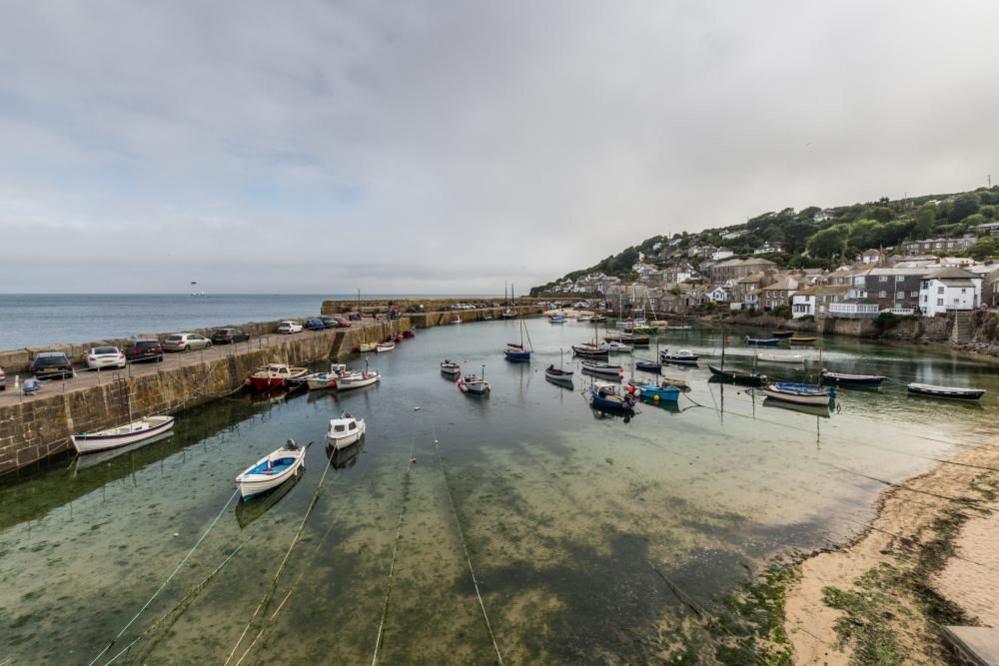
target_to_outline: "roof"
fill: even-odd
[[[951,280],[958,279],[962,279],[966,280],[979,277],[970,272],[960,268],[954,267],[949,267],[924,275],[928,279]]]
[[[768,286],[762,288],[765,290],[786,290],[797,289],[798,285],[797,280],[789,277],[784,277]]]

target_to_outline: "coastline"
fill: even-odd
[[[784,626],[797,664],[846,664],[853,660],[863,663],[940,662],[949,658],[939,630],[946,624],[999,624],[999,548],[999,438],[963,451],[924,474],[893,485],[881,494],[877,516],[860,535],[840,548],[817,553],[800,563],[795,582],[788,588],[784,606]]]

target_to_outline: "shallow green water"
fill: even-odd
[[[925,471],[938,459],[995,436],[996,393],[973,405],[908,397],[905,381],[968,385],[999,391],[996,366],[912,347],[875,345],[851,340],[823,341],[823,363],[834,370],[884,373],[894,380],[879,392],[842,390],[838,410],[829,419],[772,406],[742,388],[707,383],[707,369],[670,371],[688,376],[693,389],[673,411],[646,404],[631,421],[595,417],[580,392],[589,381],[577,375],[575,391],[546,383],[542,369],[592,330],[576,323],[558,327],[536,320],[529,323],[537,357],[531,366],[506,364],[499,350],[517,334],[514,321],[434,328],[369,362],[384,373],[382,385],[349,395],[310,394],[269,402],[226,400],[180,416],[174,437],[83,469],[68,461],[0,488],[0,663],[89,663],[146,602],[208,527],[233,492],[232,476],[288,438],[317,442],[308,450],[306,475],[280,495],[226,510],[184,567],[103,657],[102,664],[139,637],[117,663],[221,663],[286,661],[370,662],[382,627],[378,659],[387,662],[490,663],[499,649],[507,663],[644,662],[666,655],[687,612],[653,566],[709,611],[722,610],[724,597],[746,583],[767,559],[788,549],[812,549],[848,538],[870,518],[881,484]],[[273,589],[270,585],[330,462],[322,443],[327,418],[344,409],[368,420],[367,442],[354,458],[335,457],[298,541]],[[487,400],[463,395],[437,371],[444,357],[463,360],[472,371],[484,363],[494,391]],[[721,343],[716,331],[663,335],[663,345],[717,354]],[[731,341],[728,362],[749,367],[748,351]],[[805,378],[789,366],[764,366],[771,375]],[[469,562],[478,580],[482,606],[475,592]],[[483,606],[497,643],[494,648],[483,614]],[[817,348],[797,352],[817,357]]]

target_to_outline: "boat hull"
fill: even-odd
[[[657,374],[661,372],[662,368],[662,364],[658,363],[644,362],[635,362],[636,369],[644,372],[648,372]]]
[[[986,390],[976,389],[967,389],[956,387],[948,387],[929,385],[913,384],[909,384],[906,389],[911,394],[937,398],[963,400],[972,401],[980,399],[984,394]]]
[[[634,405],[627,401],[610,400],[602,396],[594,389],[590,389],[589,393],[590,405],[597,410],[621,414],[634,414]]]
[[[775,338],[769,339],[758,339],[746,338],[746,346],[757,347],[775,347],[779,345],[780,339]]]
[[[380,375],[374,373],[374,376],[357,379],[353,379],[341,378],[338,382],[338,386],[337,387],[339,391],[345,391],[357,389],[369,386],[377,383],[380,379]]]
[[[833,373],[822,373],[820,377],[822,383],[826,385],[831,385],[844,387],[865,388],[878,388],[885,381],[886,377],[880,376],[849,375]]]
[[[295,456],[295,461],[279,473],[271,475],[249,473],[253,468],[258,466],[268,458],[277,454],[276,452],[259,461],[236,479],[241,498],[245,500],[276,488],[297,475],[304,463],[304,449],[299,449],[295,451],[279,451],[290,457]]]
[[[743,386],[758,387],[764,386],[768,383],[766,375],[754,373],[749,373],[738,371],[727,371],[708,365],[713,379],[720,382],[725,382]]]
[[[99,452],[135,444],[158,436],[171,430],[174,424],[174,417],[163,416],[137,420],[128,426],[145,422],[153,422],[148,427],[141,430],[134,430],[128,433],[112,434],[116,429],[110,429],[94,433],[84,433],[72,436],[71,440],[76,450],[80,455]]]
[[[337,378],[333,376],[320,374],[314,377],[307,378],[306,383],[309,390],[337,389]]]
[[[531,358],[531,351],[517,351],[505,350],[504,352],[506,360],[512,362],[529,362]]]
[[[801,405],[821,406],[829,404],[833,398],[832,394],[826,391],[805,392],[781,389],[776,385],[770,384],[763,390],[766,396],[773,399]]]

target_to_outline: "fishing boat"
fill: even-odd
[[[314,390],[333,389],[337,388],[337,379],[347,371],[345,364],[332,364],[328,372],[314,373],[308,375],[304,378],[309,390]]]
[[[621,342],[614,341],[607,344],[610,353],[619,353],[628,354],[632,353],[634,348],[632,346],[625,344]]]
[[[343,412],[339,418],[330,419],[326,438],[337,449],[342,449],[358,442],[364,437],[366,430],[366,422],[362,419],[357,419],[353,417],[347,412]]]
[[[71,436],[72,443],[78,454],[88,454],[126,446],[154,438],[171,430],[175,420],[173,416],[152,416],[136,420],[124,425],[95,432],[86,432]]]
[[[835,396],[835,392],[830,389],[825,389],[815,385],[807,384],[783,382],[785,383],[773,383],[766,386],[764,390],[765,395],[776,400],[781,400],[798,404],[809,405],[827,405]]]
[[[403,330],[401,334],[403,338],[414,338],[416,335],[415,329],[410,328],[412,329],[409,329]]]
[[[766,386],[769,380],[766,375],[759,373],[728,369],[723,369],[708,365],[709,369],[712,375],[712,379],[716,381],[735,384],[744,386],[757,387]]]
[[[610,352],[609,346],[605,344],[583,343],[572,346],[573,353],[578,356],[586,358],[606,358]]]
[[[582,371],[587,374],[616,379],[619,381],[623,378],[624,369],[620,366],[593,361],[585,360],[581,362]]]
[[[380,381],[380,374],[376,371],[355,371],[347,372],[337,379],[337,387],[338,391],[345,391],[357,389],[375,384]]]
[[[658,374],[661,372],[663,364],[651,361],[635,361],[635,368],[640,371]]]
[[[291,367],[285,364],[272,363],[248,376],[244,383],[257,391],[263,391],[287,386],[291,382],[304,379],[309,372],[307,368],[301,367]]]
[[[488,381],[484,378],[484,364],[482,367],[482,375],[470,375],[460,376],[456,383],[459,390],[464,393],[469,394],[483,396],[489,394],[491,390],[491,386]]]
[[[814,337],[792,337],[787,340],[790,344],[814,344],[818,338]]]
[[[297,474],[304,462],[305,449],[289,439],[285,445],[259,460],[236,477],[235,481],[238,485],[241,496],[244,500],[277,487]]]
[[[393,351],[397,344],[393,341],[388,341],[386,342],[378,343],[375,348],[376,353],[381,353]]]
[[[981,398],[986,391],[982,389],[943,386],[918,383],[909,383],[907,387],[908,392],[913,394],[931,397],[967,400],[977,400]]]
[[[659,384],[631,384],[634,388],[641,398],[656,401],[668,401],[677,402],[682,391],[679,387],[671,385],[666,382],[662,382]]]
[[[853,374],[831,372],[824,369],[820,373],[820,383],[828,385],[832,385],[844,387],[867,388],[878,388],[887,378],[881,375]]]
[[[635,401],[634,396],[627,394],[622,396],[618,394],[614,387],[604,386],[593,387],[588,390],[588,396],[591,407],[598,410],[630,415],[634,413],[634,407]]]
[[[760,361],[772,363],[797,364],[802,364],[806,361],[804,355],[800,354],[766,353],[760,353],[755,357]]]
[[[366,353],[376,351],[378,343],[376,342],[362,342],[355,350],[361,353]]]
[[[440,369],[441,373],[447,376],[454,377],[460,375],[461,371],[461,367],[459,363],[446,360],[440,363]]]
[[[564,324],[566,321],[566,317],[560,314],[551,315],[548,319],[549,319],[549,323],[554,324]]]
[[[747,346],[765,346],[774,347],[779,345],[781,339],[772,337],[770,338],[754,338],[746,336],[745,340]]]
[[[783,330],[780,330],[771,332],[771,337],[779,339],[786,339],[790,338],[794,335],[795,331]]]
[[[660,352],[660,359],[663,363],[680,365],[697,366],[699,357],[691,351],[682,349],[672,353],[668,349]]]
[[[567,385],[571,385],[573,380],[573,372],[558,368],[555,368],[554,365],[551,365],[545,369],[545,376],[547,380],[557,384]]]

